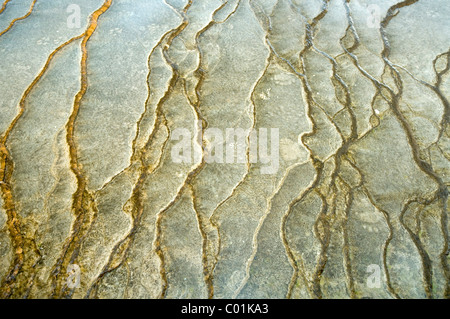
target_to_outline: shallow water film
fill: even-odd
[[[450,6],[448,0],[71,0],[0,0],[0,26],[0,298],[448,298],[450,293],[449,244],[450,129]]]

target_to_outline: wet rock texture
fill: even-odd
[[[449,298],[448,190],[450,183],[450,25],[448,0],[226,0],[60,0],[5,0],[0,10],[0,297],[7,298]],[[243,128],[249,148],[251,129],[279,128],[279,168],[274,174],[261,174],[262,163],[249,161],[229,163],[206,163],[204,153],[190,162],[175,163],[170,152],[179,141],[171,137],[178,128],[190,132],[195,146],[209,142],[198,133],[198,122],[202,129]],[[79,277],[73,280],[73,266]]]

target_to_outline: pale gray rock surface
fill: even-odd
[[[217,0],[211,1],[189,0],[5,0],[0,6],[0,298],[448,298],[450,294],[449,244],[450,128],[450,7],[447,0]]]

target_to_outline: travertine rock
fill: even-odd
[[[449,245],[450,125],[450,8],[445,0],[316,0],[312,1],[290,0],[77,0],[71,1],[11,0],[0,6],[0,297],[10,298],[448,298],[450,293]]]

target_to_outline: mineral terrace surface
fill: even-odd
[[[449,247],[450,125],[450,8],[448,0],[210,0],[4,0],[0,13],[0,298],[448,298],[450,293]]]

